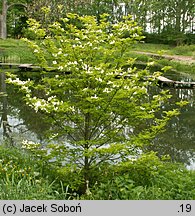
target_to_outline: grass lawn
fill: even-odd
[[[136,51],[140,51],[163,54],[174,55],[191,56],[195,59],[195,45],[191,45],[177,46],[173,46],[162,44],[157,44],[143,43],[139,43],[135,45],[134,44],[133,50]]]
[[[33,54],[29,48],[28,48],[26,43],[21,40],[10,39],[4,40],[0,39],[0,61],[4,62],[21,63],[35,63],[36,61],[36,60]]]
[[[167,66],[171,66],[173,69],[173,71],[177,71],[188,74],[194,74],[195,72],[195,45],[186,46],[173,46],[161,44],[137,43],[139,44],[135,44],[129,52],[129,56],[136,59],[141,62],[155,61],[159,67]],[[169,59],[163,58],[162,55],[164,56],[168,55],[178,57],[181,59],[183,58],[184,60],[174,60],[173,61]],[[153,59],[150,55],[146,55],[149,53],[159,54],[161,57]],[[190,60],[185,60],[187,58],[188,56]],[[145,55],[144,53],[145,51],[146,53]],[[139,52],[141,53],[136,53]]]
[[[136,53],[136,51],[144,52],[148,52],[158,54],[165,55],[174,55],[189,56],[195,59],[195,45],[186,46],[179,46],[177,47],[168,45],[160,44],[138,43],[134,45],[133,46],[131,50],[130,49],[128,55],[133,58],[137,58],[137,60],[141,62],[145,62],[152,61],[150,56],[145,55]],[[12,39],[2,40],[0,38],[0,61],[4,62],[19,63],[27,63],[36,64],[36,59],[33,54],[31,50],[28,48],[26,43],[21,40]],[[181,71],[187,73],[194,73],[194,70],[195,64],[189,65],[186,64],[182,62],[173,62],[166,59],[161,59],[159,60],[154,60],[159,62],[159,64],[163,66],[168,65],[172,66],[175,70]]]

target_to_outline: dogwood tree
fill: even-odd
[[[37,41],[32,41],[25,39],[29,44],[37,58],[39,65],[47,71],[51,70],[56,72],[47,72],[43,71],[41,80],[37,81],[29,80],[23,81],[13,75],[7,81],[13,84],[18,85],[25,95],[26,103],[30,106],[37,112],[42,112],[50,119],[51,129],[48,133],[53,138],[58,138],[63,137],[64,141],[62,144],[55,144],[53,150],[59,149],[54,157],[60,160],[71,166],[81,170],[84,184],[92,180],[92,169],[104,162],[108,162],[117,163],[121,161],[129,160],[130,156],[134,155],[154,138],[156,134],[162,131],[170,117],[178,114],[178,110],[165,111],[159,112],[163,109],[163,105],[170,97],[167,91],[162,90],[157,94],[149,97],[149,87],[156,85],[156,78],[158,73],[150,73],[149,68],[151,63],[143,70],[137,68],[133,66],[135,59],[129,58],[128,54],[133,44],[142,39],[141,30],[130,16],[124,17],[123,21],[116,24],[112,24],[106,20],[108,15],[102,15],[100,21],[97,22],[96,18],[91,16],[79,16],[75,14],[68,14],[66,18],[63,18],[61,23],[56,22],[49,26],[46,31],[41,25],[34,20],[29,21],[30,29],[34,32],[37,37]],[[52,154],[52,149],[49,150],[51,156]]]

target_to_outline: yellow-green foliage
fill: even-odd
[[[119,199],[123,199],[127,200],[131,199],[146,200],[154,200],[158,199],[173,200],[195,200],[195,188],[194,184],[195,178],[195,172],[187,170],[183,165],[179,164],[175,164],[168,161],[168,158],[165,157],[160,160],[154,152],[148,154],[144,154],[136,160],[130,160],[126,162],[121,164],[113,169],[112,175],[108,175],[103,178],[101,183],[94,186],[89,196],[83,196],[83,198],[88,199],[113,199],[111,200]]]
[[[21,80],[14,76],[7,79],[7,82],[18,86],[24,94],[26,103],[36,111],[44,114],[52,126],[48,132],[50,141],[60,138],[65,141],[52,146],[50,145],[44,148],[49,149],[40,153],[39,147],[37,157],[46,161],[53,161],[60,169],[65,163],[68,167],[64,175],[68,172],[72,172],[71,176],[75,174],[75,166],[81,177],[77,182],[83,182],[86,188],[88,180],[92,185],[95,180],[93,170],[97,169],[101,163],[117,163],[121,160],[125,160],[132,155],[137,155],[137,152],[150,142],[159,132],[163,131],[167,121],[173,116],[178,115],[178,109],[163,112],[163,105],[169,100],[170,96],[168,92],[163,90],[149,99],[149,87],[156,85],[156,78],[158,73],[150,73],[150,63],[143,69],[139,69],[133,66],[134,60],[127,55],[133,44],[142,39],[141,30],[133,20],[131,16],[125,16],[121,22],[113,24],[108,21],[108,15],[103,14],[98,22],[95,17],[89,16],[80,16],[76,14],[67,14],[66,18],[61,19],[61,22],[56,22],[46,28],[42,26],[34,20],[29,21],[30,29],[36,36],[36,41],[24,40],[28,43],[42,68],[56,70],[53,74],[46,72],[41,73],[40,81],[28,80]],[[157,115],[160,111],[161,115]]]

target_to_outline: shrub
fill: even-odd
[[[111,176],[107,176],[103,181],[95,186],[91,190],[91,194],[84,198],[97,199],[138,199],[145,199],[149,200],[158,199],[171,199],[176,200],[185,199],[193,200],[195,197],[195,188],[194,184],[195,178],[195,171],[189,171],[180,164],[174,164],[163,159],[161,161],[153,152],[149,154],[143,154],[139,159],[121,164],[121,166],[118,166],[118,171]]]
[[[43,161],[35,161],[32,155],[28,155],[27,153],[16,148],[11,149],[0,146],[0,199],[21,199],[19,200],[28,199],[67,199],[71,196],[68,192],[68,187],[64,186],[60,183],[55,181],[55,179],[51,178],[50,174],[46,169],[50,170],[47,164],[47,168],[44,165]]]

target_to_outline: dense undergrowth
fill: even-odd
[[[103,166],[99,167],[99,171],[95,170],[95,183],[89,186],[86,194],[79,194],[77,189],[81,180],[79,176],[79,170],[72,171],[59,166],[54,167],[45,160],[34,160],[33,156],[15,148],[9,148],[1,146],[0,151],[0,199],[8,200],[31,199],[47,199],[92,199],[113,200],[118,199],[122,200],[127,199],[137,200],[170,199],[178,200],[182,199],[187,200],[191,200],[195,199],[195,188],[194,184],[195,180],[195,171],[189,171],[179,164],[174,164],[163,158],[159,159],[154,152],[145,154],[137,160],[132,161],[132,160],[115,166],[106,164]]]

